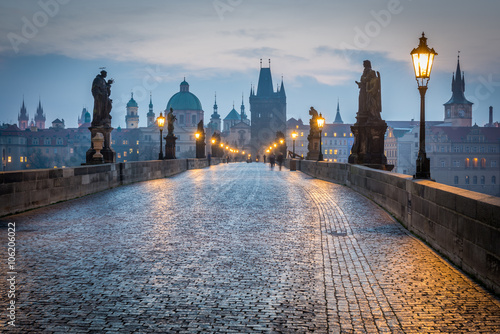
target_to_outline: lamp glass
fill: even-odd
[[[165,116],[164,118],[162,114],[160,111],[160,115],[157,119],[157,123],[160,128],[163,128],[165,121]]]
[[[412,60],[416,79],[429,79],[431,72],[434,58],[437,54],[434,49],[427,46],[427,39],[423,32],[420,38],[420,42],[417,48],[413,49],[411,52]]]
[[[200,138],[200,134],[201,133],[197,132],[195,134],[196,139],[199,139]]]
[[[317,124],[319,129],[321,130],[323,127],[325,123],[325,119],[323,118],[321,112],[319,116],[317,119]]]

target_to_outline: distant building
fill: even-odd
[[[287,129],[286,104],[286,95],[282,79],[281,83],[281,87],[275,92],[273,88],[270,66],[266,68],[262,67],[262,59],[258,84],[256,93],[252,86],[249,99],[250,104],[251,122],[251,136],[252,156],[257,157],[263,155],[266,147],[275,140],[276,132],[280,131],[285,134]]]
[[[133,93],[131,93],[131,98],[127,104],[126,107],[126,118],[125,116],[127,130],[128,129],[135,129],[139,127],[139,122],[138,105],[136,101],[135,101],[133,97]]]
[[[82,110],[81,116],[78,117],[78,125],[79,127],[86,123],[91,123],[91,116],[90,114],[85,107]],[[90,125],[89,126],[90,128]]]
[[[20,109],[20,113],[18,115],[18,127],[20,130],[24,130],[28,128],[29,119],[29,115],[25,106],[24,99],[23,100],[22,105]]]
[[[452,96],[449,101],[444,104],[444,123],[451,123],[451,126],[458,127],[468,127],[472,126],[472,107],[473,103],[467,100],[464,95],[465,89],[465,75],[461,72],[459,58],[457,61],[457,68],[452,80]]]
[[[153,107],[152,98],[152,94],[150,94],[150,97],[149,110],[147,114],[147,127],[151,127],[155,125],[156,121],[155,112],[154,114]]]
[[[184,78],[180,85],[180,91],[172,96],[168,102],[165,111],[167,114],[172,107],[176,119],[174,133],[178,139],[176,142],[176,157],[181,158],[195,158],[195,134],[197,130],[197,125],[199,121],[204,119],[204,112],[200,101],[189,89],[189,85]]]
[[[42,104],[41,106],[41,102],[39,99],[39,104],[34,118],[34,122],[37,129],[41,129],[41,130],[45,129],[45,125],[46,117],[43,111]]]

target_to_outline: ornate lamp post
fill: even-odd
[[[212,135],[211,142],[212,143],[211,147],[212,155],[213,157],[217,157],[217,141],[215,135]]]
[[[322,130],[325,123],[325,119],[323,118],[321,112],[317,119],[317,123],[320,134],[319,150],[318,161],[323,161],[322,144]]]
[[[420,42],[417,48],[413,49],[410,54],[412,58],[416,79],[421,98],[420,119],[420,127],[419,150],[416,165],[416,173],[413,178],[420,179],[430,179],[430,160],[426,157],[425,144],[425,95],[432,68],[434,58],[437,54],[434,49],[427,46],[427,39],[423,32],[421,37],[419,38]]]
[[[200,132],[196,132],[195,134],[196,142],[196,158],[198,159],[203,158],[200,151],[200,142],[201,134]]]
[[[292,158],[295,158],[295,141],[298,135],[299,134],[295,131],[294,131],[291,133],[293,145],[293,154]]]
[[[162,135],[163,129],[165,122],[165,118],[162,114],[162,112],[160,112],[160,116],[157,119],[157,123],[159,127],[160,131],[160,145],[159,160],[163,160],[164,158],[163,154],[162,139]]]

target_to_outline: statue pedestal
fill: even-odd
[[[308,160],[312,160],[317,161],[319,158],[320,150],[319,152],[320,134],[318,131],[316,134],[311,137],[309,134],[308,139],[308,152],[305,159]]]
[[[111,127],[98,126],[94,127],[88,127],[91,132],[91,138],[95,137],[97,133],[101,133],[104,138],[104,142],[102,150],[99,150],[103,157],[100,159],[93,159],[96,152],[94,148],[94,143],[95,142],[91,141],[91,147],[86,153],[86,164],[116,163],[116,155],[115,151],[111,147],[111,131],[114,129]]]
[[[166,142],[165,147],[165,159],[176,159],[176,151],[175,142],[177,138],[175,135],[171,134],[169,134],[165,137],[164,138]]]
[[[358,164],[373,168],[389,171],[393,169],[394,165],[387,165],[387,159],[384,153],[384,138],[387,127],[387,125],[383,120],[375,123],[369,123],[365,122],[362,124],[357,123],[350,127],[354,137],[354,143],[352,148],[352,152],[347,161],[352,164]]]

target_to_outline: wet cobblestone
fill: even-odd
[[[0,223],[1,243],[0,301],[2,306],[0,327],[19,333],[363,333],[481,332],[491,333],[500,332],[500,304],[498,300],[437,256],[432,250],[410,235],[382,209],[362,196],[345,187],[311,178],[299,172],[271,170],[261,164],[241,163],[188,171],[171,178],[134,184],[2,219]],[[8,222],[16,222],[17,311],[15,328],[7,326],[6,235]]]

